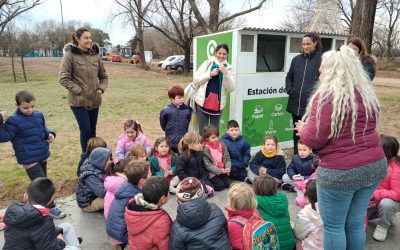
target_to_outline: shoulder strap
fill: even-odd
[[[238,215],[233,217],[228,221],[236,223],[242,226],[243,228],[246,224],[246,223],[248,220],[242,216]]]

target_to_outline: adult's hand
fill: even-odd
[[[98,88],[97,92],[99,95],[103,94],[103,91],[99,89]]]
[[[211,71],[210,76],[213,77],[218,75],[220,71],[219,68],[215,68],[215,69]]]
[[[295,135],[299,136],[302,130],[305,123],[303,121],[299,120],[296,122],[295,123],[295,128],[294,128],[297,132],[297,134]]]
[[[228,69],[226,68],[224,64],[221,63],[219,66],[219,70],[225,75],[228,73]]]

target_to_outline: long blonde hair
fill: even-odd
[[[318,86],[316,91],[310,98],[303,120],[307,121],[311,114],[312,104],[315,98],[318,98],[316,116],[316,123],[317,131],[316,136],[318,136],[322,107],[327,103],[331,102],[333,107],[331,118],[331,132],[327,139],[338,138],[344,128],[343,126],[351,114],[351,129],[353,142],[355,142],[355,124],[357,120],[357,113],[356,92],[358,91],[362,98],[365,109],[366,122],[364,128],[365,131],[370,117],[374,117],[378,122],[380,115],[380,107],[378,99],[374,91],[370,80],[363,68],[358,57],[355,55],[354,51],[346,46],[341,46],[340,51],[328,51],[322,55],[322,61],[321,65],[324,69],[323,76]]]

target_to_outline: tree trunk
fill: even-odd
[[[184,48],[184,57],[185,55],[184,64],[184,71],[186,74],[189,73],[190,69],[190,42],[188,41],[189,42],[185,43],[183,50]]]
[[[144,50],[143,32],[143,21],[141,17],[139,15],[137,18],[138,25],[137,30],[137,39],[138,43],[139,51],[141,58],[141,65],[145,67],[146,65],[146,60]]]
[[[21,56],[21,63],[23,72],[24,80],[26,83],[27,81],[27,80],[25,68],[24,62],[23,58],[25,57]]]
[[[12,65],[12,69],[14,81],[15,83],[17,82],[15,70],[14,54],[12,51],[12,47],[10,50]]]
[[[368,52],[370,52],[372,43],[374,23],[377,4],[377,0],[357,0],[353,14],[352,22],[351,26],[352,28],[351,32],[352,36],[356,36],[362,38],[365,42]]]
[[[211,33],[217,32],[218,30],[218,26],[220,11],[219,6],[220,8],[220,0],[208,0],[209,5],[210,9],[209,16],[209,24],[211,31]]]

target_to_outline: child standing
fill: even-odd
[[[104,181],[104,187],[106,191],[106,193],[104,199],[104,216],[106,220],[107,220],[109,208],[110,208],[111,203],[114,199],[116,190],[128,179],[124,173],[124,169],[127,164],[127,163],[131,160],[126,158],[124,159],[119,161],[114,165],[112,165],[107,169],[106,174],[107,176]]]
[[[137,194],[134,199],[129,203],[125,212],[125,220],[127,225],[129,245],[131,250],[136,249],[153,249],[168,250],[168,244],[170,232],[170,228],[172,223],[171,219],[166,211],[161,207],[168,202],[169,196],[169,182],[165,177],[157,176],[148,178],[145,182],[141,194]]]
[[[314,172],[312,166],[315,157],[314,156],[311,149],[307,146],[303,144],[300,139],[297,144],[298,154],[294,155],[290,164],[287,168],[287,174],[284,174],[282,178],[283,183],[282,186],[282,190],[295,190],[294,183],[296,181],[303,181],[308,179]]]
[[[216,191],[220,191],[225,188],[229,188],[230,184],[229,176],[231,168],[231,163],[228,150],[224,143],[219,140],[219,133],[218,129],[211,125],[204,127],[203,134],[204,147],[203,148],[203,156],[205,168],[208,170],[209,174],[210,181]]]
[[[285,161],[284,156],[279,154],[278,139],[274,136],[267,135],[264,139],[264,144],[262,148],[255,156],[250,163],[250,167],[251,171],[248,172],[248,180],[252,183],[255,177],[261,174],[267,174],[273,177],[278,184],[282,183],[282,177],[286,170],[286,165]]]
[[[160,115],[160,123],[161,127],[165,132],[165,136],[170,140],[171,144],[171,150],[178,154],[178,146],[179,142],[188,130],[189,125],[191,120],[192,110],[184,102],[184,90],[181,86],[177,85],[172,85],[168,90],[168,96],[171,102],[165,108],[161,110]]]
[[[209,203],[203,198],[204,192],[203,186],[197,178],[189,177],[181,181],[177,188],[177,192],[176,194],[178,201],[177,216],[171,228],[171,231],[168,250],[195,249],[222,250],[231,249],[229,243],[226,218],[220,208],[215,203]]]
[[[87,147],[85,152],[81,154],[81,158],[78,164],[77,173],[77,174],[79,178],[79,174],[80,168],[83,164],[86,159],[88,159],[90,154],[95,148],[100,147],[107,148],[107,144],[102,138],[98,137],[93,137],[89,139],[87,143]]]
[[[18,163],[22,165],[31,181],[35,180],[37,178],[47,176],[47,162],[50,156],[49,143],[55,140],[56,133],[46,127],[43,113],[37,110],[36,109],[36,99],[32,92],[25,90],[17,92],[15,98],[17,109],[11,116],[9,116],[5,124],[0,125],[0,142],[4,142],[11,141]],[[49,215],[55,219],[60,219],[67,216],[52,204],[53,207]]]
[[[228,204],[225,209],[228,213],[228,232],[230,245],[234,249],[240,250],[244,249],[243,236],[243,226],[233,221],[231,221],[233,217],[240,216],[247,220],[251,218],[254,214],[255,215],[261,216],[257,210],[257,205],[256,196],[253,189],[248,185],[244,183],[239,183],[232,186],[228,192]]]
[[[180,154],[176,160],[176,174],[182,182],[186,177],[196,177],[203,185],[207,185],[205,191],[210,197],[213,193],[213,188],[210,182],[207,177],[207,171],[205,168],[203,158],[203,153],[201,150],[201,139],[200,135],[193,132],[187,132],[181,140],[178,147]]]
[[[131,160],[127,165],[124,170],[127,180],[120,187],[115,193],[115,197],[111,204],[108,214],[106,226],[106,232],[113,240],[112,244],[117,245],[123,250],[126,246],[128,250],[129,248],[127,246],[128,242],[128,238],[127,229],[125,221],[125,209],[128,204],[130,199],[134,198],[138,193],[140,193],[145,181],[151,174],[150,169],[149,162],[145,161],[135,160]]]
[[[227,132],[221,137],[221,141],[227,146],[230,157],[231,163],[231,171],[229,177],[234,180],[244,181],[247,176],[247,168],[249,164],[250,160],[250,148],[251,150],[250,144],[241,136],[240,131],[239,124],[234,120],[230,120],[227,125]]]
[[[45,177],[39,177],[31,182],[24,196],[24,200],[27,200],[27,204],[20,202],[15,203],[8,207],[4,219],[6,226],[4,234],[5,241],[3,250],[24,249],[50,249],[54,250],[69,249],[80,249],[80,243],[71,224],[65,222],[59,225],[57,231],[52,219],[49,217],[50,209],[48,208],[49,204],[53,203],[55,190],[55,186],[51,180]]]
[[[125,158],[127,153],[133,145],[138,144],[142,145],[146,150],[147,155],[149,155],[151,150],[151,146],[150,143],[148,139],[143,133],[141,126],[137,121],[129,119],[124,124],[124,131],[119,137],[119,138],[116,151],[117,159],[120,160]]]
[[[161,137],[156,140],[152,151],[152,155],[148,159],[151,165],[151,169],[152,175],[158,176],[162,176],[166,178],[170,181],[170,186],[169,190],[171,193],[175,193],[176,186],[179,184],[179,177],[175,175],[176,167],[175,168],[176,155],[171,151],[170,142],[166,137]]]
[[[295,245],[295,241],[292,229],[290,222],[290,218],[288,208],[288,200],[285,194],[277,191],[277,185],[276,180],[271,176],[266,174],[262,174],[254,179],[253,187],[255,192],[258,205],[258,210],[265,221],[271,222],[275,225],[277,232],[281,250],[292,250]]]
[[[307,183],[305,195],[305,198],[307,205],[302,209],[298,212],[297,217],[294,228],[295,235],[298,240],[296,249],[310,250],[319,249],[324,249],[323,242],[323,223],[319,211],[317,200],[317,186],[315,180],[311,180]],[[300,153],[300,147],[299,150]]]
[[[106,189],[104,187],[104,180],[106,176],[106,172],[108,168],[112,167],[113,164],[112,153],[111,149],[99,147],[94,149],[91,153],[88,159],[84,163],[80,169],[76,193],[76,199],[79,207],[85,212],[95,212],[103,210],[104,206],[104,198],[106,193]]]
[[[396,223],[396,217],[395,213],[400,212],[400,157],[398,156],[399,150],[399,141],[394,137],[386,135],[381,135],[381,143],[388,162],[387,175],[378,186],[374,192],[367,212],[369,219],[379,218],[377,224],[376,228],[373,234],[373,238],[378,241],[384,241],[386,238],[388,229]]]

